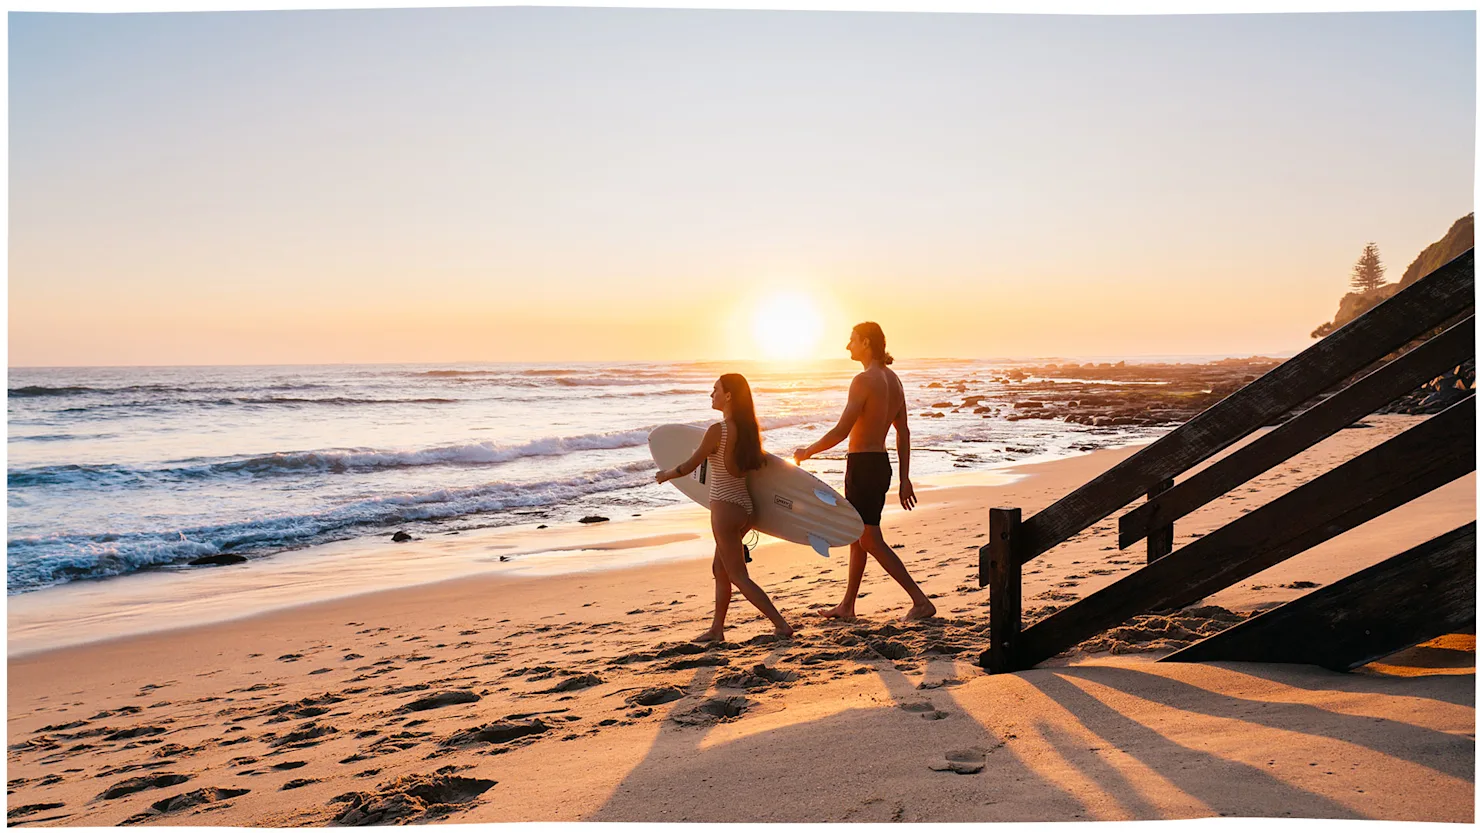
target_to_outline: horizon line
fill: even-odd
[[[853,359],[829,357],[787,360],[748,358],[673,360],[649,359],[613,359],[603,360],[581,359],[528,361],[466,359],[441,361],[399,362],[393,361],[266,363],[166,364],[137,364],[119,365],[97,364],[32,365],[7,365],[8,371],[23,370],[178,368],[315,367],[412,366],[435,365],[591,365],[648,364],[698,365],[731,363],[742,364],[764,364],[782,366],[822,362],[837,362],[854,363]],[[1290,350],[1226,353],[1159,353],[1016,356],[991,356],[979,357],[955,356],[909,357],[916,362],[991,362],[1102,361],[1114,359],[1129,362],[1134,359],[1149,360],[1163,360],[1174,358],[1217,360],[1236,358],[1291,358],[1305,348]]]

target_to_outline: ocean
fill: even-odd
[[[717,418],[707,395],[720,372],[742,372],[751,381],[767,449],[785,456],[835,425],[857,364],[839,360],[795,365],[732,363],[624,363],[55,368],[11,368],[9,374],[7,593],[13,595],[134,573],[211,569],[187,565],[191,559],[228,552],[256,560],[326,542],[405,532],[422,535],[494,526],[574,523],[588,514],[620,519],[684,501],[675,488],[655,485],[645,437],[663,423],[708,424]],[[910,402],[914,478],[1048,460],[1155,438],[1166,428],[1097,428],[1044,420],[1008,421],[1016,383],[995,380],[1015,362],[936,359],[895,364]],[[841,489],[844,443],[806,466]],[[966,395],[981,396],[988,415],[960,405]]]

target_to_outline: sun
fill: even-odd
[[[804,293],[793,291],[782,291],[769,294],[757,305],[753,314],[752,331],[757,354],[769,360],[794,360],[814,358],[822,333],[822,317],[815,302]]]

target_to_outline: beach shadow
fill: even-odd
[[[1396,720],[1335,712],[1313,705],[1247,698],[1208,689],[1163,676],[1125,667],[1080,666],[1053,670],[1057,675],[1087,680],[1174,709],[1214,717],[1243,721],[1282,731],[1320,737],[1360,745],[1378,753],[1440,771],[1451,776],[1474,782],[1473,738],[1460,738],[1445,732]],[[1255,678],[1308,691],[1344,691],[1369,694],[1377,687],[1387,687],[1388,679],[1375,683],[1373,678],[1349,679],[1341,686],[1294,686],[1292,672],[1268,666],[1238,663],[1228,669]],[[1095,709],[1083,701],[1100,702],[1082,691],[1058,681],[1053,691]],[[1471,753],[1460,756],[1433,755],[1434,749],[1453,744],[1467,745]],[[1396,684],[1405,687],[1406,680]]]
[[[1354,673],[1337,672],[1315,666],[1292,666],[1319,676],[1313,679],[1310,674],[1285,674],[1278,665],[1227,661],[1204,663],[1229,671],[1307,691],[1359,693],[1371,692],[1373,675],[1357,669]],[[1381,675],[1395,687],[1394,694],[1470,708],[1475,706],[1475,691],[1472,673],[1470,682],[1460,685],[1445,681],[1442,676],[1461,677],[1465,675],[1436,675],[1407,677]],[[1433,667],[1463,668],[1474,664],[1474,653],[1416,646],[1377,661],[1383,663],[1396,660]]]
[[[1107,794],[1113,796],[1129,814],[1131,818],[1139,820],[1164,818],[1166,814],[1142,795],[1140,790],[1118,769],[1113,766],[1096,753],[1103,747],[1087,747],[1081,739],[1046,721],[1040,721],[1035,724],[1034,728],[1061,758],[1087,779],[1094,782]]]
[[[584,821],[791,822],[832,822],[1064,820],[1083,816],[1089,811],[1078,798],[1036,776],[1032,768],[1005,749],[1005,740],[978,722],[943,688],[920,689],[910,677],[884,662],[864,666],[882,685],[887,701],[867,700],[865,704],[713,744],[704,743],[715,728],[683,727],[666,718],[645,759],[623,779],[606,802]],[[989,751],[983,772],[973,775],[930,771],[928,764],[950,750],[971,747]],[[1019,819],[992,812],[1006,783],[1035,796],[1033,815]],[[901,728],[918,732],[919,741],[900,772],[901,756],[897,737]],[[927,666],[926,679],[948,677],[949,672]],[[945,715],[938,719],[926,718],[925,704]],[[778,649],[765,659],[768,665],[786,654]],[[879,731],[882,721],[891,723],[888,731]]]
[[[1250,804],[1263,808],[1261,816],[1307,818],[1360,819],[1367,817],[1333,800],[1289,784],[1262,769],[1177,743],[1156,730],[1130,718],[1068,681],[1071,676],[1103,683],[1102,672],[1123,670],[1101,666],[1081,669],[1057,669],[1021,675],[1040,692],[1075,716],[1087,730],[1104,740],[1105,744],[1130,754],[1188,796],[1192,796],[1218,814],[1247,816]],[[1105,789],[1122,789],[1115,778],[1108,778],[1100,766],[1086,766],[1084,752],[1070,737],[1050,740],[1070,760],[1077,763],[1086,775],[1100,778]],[[1245,717],[1238,709],[1226,712],[1206,711],[1215,716],[1236,719]],[[1190,693],[1166,705],[1185,709]]]

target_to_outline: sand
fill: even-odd
[[[1013,483],[957,479],[922,492],[919,510],[886,512],[884,531],[941,611],[932,622],[900,623],[908,598],[874,564],[866,575],[856,623],[824,621],[815,614],[838,600],[847,568],[841,550],[828,562],[802,547],[772,542],[757,550],[751,572],[801,630],[794,640],[777,643],[756,611],[736,596],[725,643],[705,648],[686,643],[708,626],[712,590],[703,517],[625,520],[577,532],[593,558],[645,547],[682,548],[685,555],[626,568],[559,575],[482,575],[302,604],[253,617],[16,655],[9,660],[9,822],[36,825],[178,824],[247,826],[556,820],[651,821],[1036,821],[1231,816],[1474,821],[1474,637],[1454,634],[1346,675],[1307,666],[1155,663],[1178,642],[1155,628],[1127,627],[1027,672],[990,677],[974,664],[986,640],[986,592],[976,585],[976,558],[990,506],[1021,506],[1029,515],[1135,451],[1126,449],[1023,468]],[[1210,631],[1325,584],[1476,517],[1473,475],[1208,599],[1180,624]],[[1112,518],[1027,565],[1023,606],[1029,619],[1104,586],[1144,561],[1144,549],[1115,550]],[[1177,525],[1179,546],[1413,424],[1415,417],[1378,417],[1342,433]],[[498,554],[510,545],[491,531],[436,543]]]

